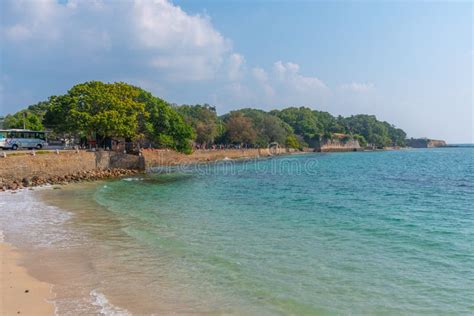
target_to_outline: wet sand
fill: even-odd
[[[0,243],[0,261],[1,266],[0,271],[0,315],[33,315],[37,316],[44,315],[54,315],[54,305],[47,301],[54,297],[50,290],[52,285],[38,280],[29,275],[25,268],[19,265],[21,257],[15,248],[5,243]]]

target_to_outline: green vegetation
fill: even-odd
[[[293,134],[293,129],[287,124],[279,118],[261,110],[246,108],[239,110],[230,112],[230,113],[221,117],[225,124],[225,129],[226,133],[221,141],[224,143],[237,144],[255,147],[265,147],[274,142],[284,145],[288,136]],[[241,132],[242,133],[247,136],[242,138]]]
[[[7,115],[3,120],[4,128],[25,128],[35,130],[50,129],[56,133],[77,137],[94,137],[101,146],[106,138],[119,137],[138,143],[150,143],[155,147],[168,148],[187,153],[191,152],[194,144],[204,149],[216,145],[250,147],[266,147],[272,143],[298,149],[308,146],[313,147],[325,139],[336,137],[344,142],[355,139],[363,146],[383,147],[390,146],[405,146],[406,132],[386,122],[378,121],[374,115],[356,115],[345,118],[341,116],[335,117],[329,113],[315,110],[305,107],[293,107],[267,112],[262,110],[247,108],[234,111],[219,117],[216,112],[215,107],[205,104],[175,106],[138,87],[123,83],[103,83],[96,80],[73,86],[65,95],[52,96],[46,101],[38,103],[12,115]]]
[[[186,123],[192,127],[195,133],[195,142],[205,148],[211,145],[215,142],[216,138],[223,134],[224,128],[222,121],[218,118],[215,107],[213,107],[207,104],[202,105],[196,104],[198,105],[183,105],[176,108],[179,113],[184,117]]]
[[[161,99],[155,97],[150,93],[139,88],[123,83],[106,84],[98,81],[93,81],[77,85],[70,89],[67,94],[60,96],[54,96],[49,99],[49,107],[44,116],[44,125],[51,128],[58,133],[67,133],[81,135],[95,135],[99,143],[107,137],[122,137],[129,141],[140,141],[146,138],[153,141],[156,146],[170,148],[183,152],[190,152],[192,148],[191,141],[194,136],[193,130],[184,121],[183,117],[172,108],[170,104]]]
[[[377,147],[394,146],[405,146],[406,133],[402,130],[398,129],[386,122],[379,122],[374,115],[356,115],[344,119],[347,133],[356,134],[363,136],[367,143]]]
[[[26,109],[18,112],[12,115],[6,115],[3,119],[1,128],[8,129],[19,129],[44,130],[43,122],[42,124],[44,114],[49,106],[49,102],[40,102],[34,105],[31,105]]]

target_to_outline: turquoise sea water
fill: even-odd
[[[49,192],[76,205],[93,196],[93,202],[72,209],[73,224],[68,228],[82,231],[88,239],[87,257],[92,258],[91,283],[115,304],[134,313],[157,313],[276,315],[402,315],[424,314],[451,315],[474,315],[474,148],[445,148],[437,149],[350,153],[309,154],[243,162],[228,161],[215,164],[192,166],[107,182],[82,189]],[[75,245],[83,240],[75,238]]]
[[[114,181],[96,190],[95,199],[126,223],[122,229],[137,242],[146,245],[150,251],[167,257],[168,271],[178,283],[187,285],[202,296],[217,297],[216,301],[227,306],[220,311],[262,312],[290,314],[470,314],[474,313],[474,148],[453,148],[363,153],[312,154],[241,163],[225,163],[188,168],[173,173],[152,175],[135,181]]]

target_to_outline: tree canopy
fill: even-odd
[[[81,133],[88,135],[94,134],[100,138],[111,137],[123,137],[130,140],[139,140],[146,137],[152,140],[159,146],[172,148],[184,152],[190,152],[191,148],[190,141],[194,135],[190,126],[185,123],[183,117],[177,112],[165,101],[155,97],[150,93],[140,88],[124,83],[104,83],[97,81],[92,81],[74,86],[65,95],[49,97],[49,107],[45,115],[45,125],[52,128],[58,132]]]
[[[213,107],[207,104],[202,105],[196,104],[198,105],[183,105],[176,108],[179,113],[183,116],[187,124],[189,124],[195,130],[195,142],[205,147],[213,144],[217,137],[219,137],[223,132],[224,127],[222,121],[218,118],[215,107]]]
[[[43,122],[43,118],[48,107],[50,103],[46,102],[40,102],[33,105],[28,106],[27,109],[22,110],[12,115],[8,115],[3,118],[2,128],[9,129],[24,129],[22,128],[33,130],[44,130]]]
[[[228,143],[232,144],[245,145],[254,145],[256,141],[257,137],[257,133],[254,128],[252,124],[252,120],[244,115],[243,113],[237,111],[235,112],[231,112],[225,120],[225,126],[226,130],[225,139]]]
[[[223,120],[227,121],[232,114],[236,113],[240,113],[243,117],[247,118],[251,121],[251,125],[256,134],[254,141],[250,145],[261,147],[266,147],[270,143],[276,142],[280,144],[284,145],[288,136],[289,135],[293,134],[293,129],[281,119],[262,110],[247,108],[231,112],[230,114],[223,116]]]
[[[215,107],[205,104],[174,106],[167,102],[138,87],[121,82],[105,83],[98,81],[91,81],[73,86],[65,95],[52,96],[46,101],[40,102],[16,113],[3,117],[3,128],[25,128],[35,130],[50,129],[57,133],[65,133],[78,136],[94,136],[97,140],[114,137],[122,137],[129,141],[142,142],[146,140],[156,146],[170,148],[183,152],[191,152],[193,143],[206,147],[216,144],[245,146],[250,147],[265,147],[274,142],[293,148],[301,148],[307,146],[314,146],[323,139],[331,139],[335,133],[347,135],[342,138],[338,135],[339,139],[357,139],[362,146],[368,145],[377,147],[394,146],[405,146],[406,132],[386,122],[380,121],[373,115],[360,114],[348,117],[334,116],[327,112],[315,110],[307,107],[291,107],[267,112],[246,107],[218,117]]]

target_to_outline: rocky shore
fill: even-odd
[[[32,187],[46,185],[56,185],[58,184],[63,185],[69,183],[74,183],[86,181],[90,181],[134,175],[140,172],[137,170],[129,169],[113,168],[115,169],[95,170],[81,171],[61,176],[40,177],[40,176],[25,177],[21,180],[0,178],[0,191],[15,190]]]

